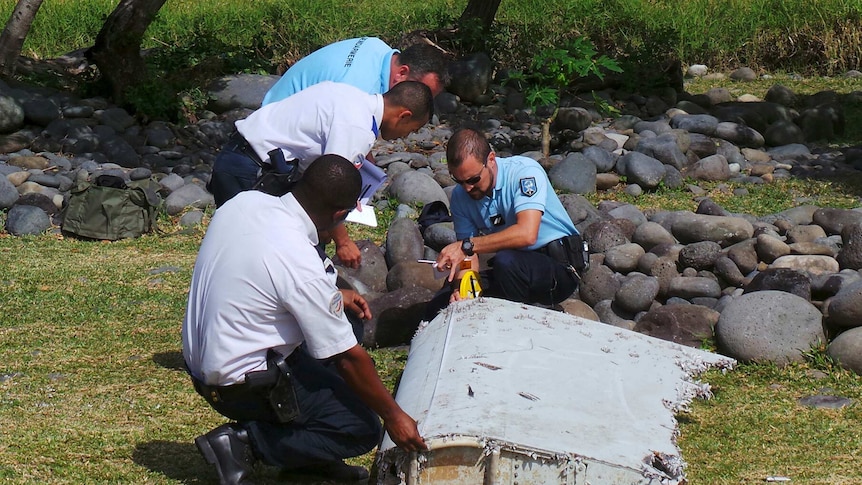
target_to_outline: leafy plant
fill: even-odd
[[[558,112],[562,91],[581,78],[593,75],[603,80],[605,71],[623,72],[617,62],[605,55],[597,56],[598,52],[592,42],[583,37],[577,37],[565,44],[565,48],[548,48],[541,51],[533,60],[528,72],[517,71],[507,79],[511,83],[514,79],[525,84],[525,99],[532,107],[545,106],[553,106],[553,112],[542,124],[542,150],[545,156],[549,156],[550,146],[550,126]]]

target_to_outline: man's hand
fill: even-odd
[[[416,422],[407,414],[399,409],[400,412],[396,414],[388,420],[384,420],[384,425],[392,441],[401,449],[408,452],[426,450],[427,446],[423,438],[419,433]]]
[[[353,241],[349,239],[341,244],[336,243],[336,254],[343,265],[356,270],[361,264],[361,253],[357,245]]]
[[[361,253],[357,245],[349,237],[346,227],[342,223],[334,227],[331,231],[331,236],[335,243],[336,247],[336,254],[343,265],[349,268],[355,269],[359,267],[361,263]]]
[[[456,241],[445,246],[440,252],[436,260],[437,268],[444,271],[449,271],[449,276],[447,281],[451,282],[460,270],[460,263],[466,258],[461,248],[461,241]]]
[[[370,308],[366,300],[358,293],[352,290],[346,289],[340,291],[342,292],[345,308],[351,311],[359,318],[363,320],[369,320],[372,316]]]

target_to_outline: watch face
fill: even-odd
[[[466,239],[462,241],[461,248],[464,253],[468,256],[472,256],[473,252],[473,244],[471,240],[470,239]]]

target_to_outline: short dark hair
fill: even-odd
[[[294,189],[294,193],[301,194],[303,198],[311,199],[313,205],[327,211],[336,211],[354,207],[360,195],[361,185],[361,175],[354,165],[342,156],[334,154],[324,154],[313,161],[305,171]]]
[[[476,157],[483,162],[487,159],[491,151],[491,147],[484,134],[475,128],[467,127],[455,131],[448,141],[446,150],[447,164],[452,167],[458,167],[470,156]]]
[[[383,94],[384,99],[396,105],[411,111],[413,120],[429,121],[433,115],[434,110],[433,97],[430,88],[421,82],[413,81],[404,81],[393,86],[390,90]]]
[[[416,79],[429,73],[436,74],[444,88],[449,84],[450,78],[448,71],[448,64],[449,60],[446,55],[439,49],[431,45],[424,43],[417,43],[409,46],[400,52],[398,59],[399,64],[406,65],[410,68],[410,77]]]

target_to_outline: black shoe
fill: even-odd
[[[348,465],[342,461],[336,461],[334,462],[307,466],[285,470],[284,474],[319,478],[333,481],[346,482],[358,482],[367,481],[369,477],[369,473],[364,467]]]
[[[254,459],[247,431],[237,424],[230,423],[222,425],[195,439],[195,444],[208,463],[215,465],[220,485],[253,485],[250,481],[246,480],[252,473]]]

